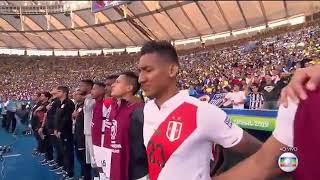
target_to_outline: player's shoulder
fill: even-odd
[[[199,99],[190,96],[186,98],[185,103],[188,103],[193,105],[197,107],[197,113],[199,114],[212,115],[224,113],[224,111],[223,111],[218,107],[205,101],[200,101]]]

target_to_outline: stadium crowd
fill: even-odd
[[[244,101],[245,107],[254,109],[259,108],[275,108],[274,102],[279,96],[279,90],[287,84],[290,74],[300,67],[308,66],[311,60],[319,60],[319,36],[318,25],[314,25],[271,36],[262,35],[246,42],[241,41],[224,48],[213,48],[204,49],[194,52],[190,51],[186,54],[179,55],[182,69],[179,75],[179,83],[182,89],[190,89],[191,94],[195,96],[200,96],[204,94],[211,96],[217,93],[231,93],[233,89],[233,84],[239,84],[242,96],[249,95]],[[51,89],[60,84],[67,84],[72,90],[77,86],[76,82],[84,78],[89,78],[95,80],[103,80],[106,74],[117,73],[126,70],[131,70],[136,71],[137,55],[131,54],[103,57],[104,56],[91,57],[67,57],[63,58],[59,57],[40,58],[32,57],[9,57],[1,58],[0,81],[1,100],[6,99],[14,94],[21,100],[30,100],[33,91]],[[250,102],[250,95],[244,91],[252,91],[250,85],[258,86],[258,91],[268,99],[256,98],[265,101],[270,101],[272,104],[257,102],[255,106]],[[232,107],[230,98],[222,104],[226,107]],[[270,88],[264,88],[267,80],[271,79],[273,85],[269,85]],[[268,94],[272,88],[272,98]],[[218,101],[217,105],[221,105],[222,101]],[[276,87],[273,91],[272,87]]]
[[[18,110],[26,108],[24,104],[19,106],[19,100],[32,100],[33,104],[29,104],[31,126],[38,144],[32,155],[43,157],[41,164],[49,166],[50,170],[66,179],[74,179],[74,151],[81,166],[81,179],[90,179],[94,176],[98,176],[102,179],[138,179],[148,174],[146,165],[147,158],[143,150],[135,150],[145,145],[142,139],[141,125],[141,108],[143,101],[135,96],[140,88],[138,77],[142,82],[141,71],[148,71],[141,65],[144,59],[140,58],[140,77],[131,71],[137,71],[138,55],[118,55],[120,56],[63,58],[52,57],[35,61],[33,57],[22,57],[18,59],[10,57],[1,60],[3,66],[0,70],[1,94],[1,103],[2,113],[5,117],[2,124],[9,131],[16,132],[16,123],[26,118],[26,115],[19,115]],[[189,95],[199,97],[199,99],[209,101],[213,95],[224,93],[219,102],[213,102],[219,106],[240,109],[246,108],[255,109],[277,109],[277,101],[281,91],[289,82],[291,74],[298,68],[318,63],[320,33],[317,26],[310,26],[301,29],[275,36],[271,38],[262,38],[224,48],[204,50],[179,56],[181,67],[178,76],[178,84],[180,89],[189,89]],[[220,109],[214,107],[209,113],[221,115],[217,121],[223,130],[212,138],[226,147],[233,147],[236,141],[227,142],[224,138],[219,139],[223,133],[227,132],[240,143],[240,134],[245,140],[247,149],[241,149],[245,155],[251,155],[260,147],[261,143],[247,134],[243,133],[241,129],[229,122]],[[154,52],[159,53],[157,46],[164,48],[168,55],[171,67],[179,65],[178,59],[172,58],[176,53],[168,43],[164,45],[151,43],[144,50],[143,56],[153,59],[155,65],[160,58],[152,56]],[[153,85],[165,87],[174,95],[176,79],[168,76],[167,82],[153,81]],[[118,159],[107,165],[103,163],[106,159],[99,154],[109,154]],[[150,160],[153,171],[162,166],[160,160],[155,161]],[[120,124],[129,119],[138,124]],[[203,104],[197,104],[201,110],[209,109]],[[153,152],[155,148],[148,145],[147,149],[148,153]],[[142,115],[146,117],[157,116],[148,112]],[[155,175],[149,172],[151,179],[158,179]],[[156,93],[154,89],[146,88],[151,93]],[[175,133],[171,133],[169,138],[175,138]],[[164,94],[159,87],[157,94]],[[108,148],[112,149],[112,153],[104,151]],[[189,97],[178,94],[189,101]],[[133,148],[129,142],[136,143]],[[180,124],[174,124],[176,130]],[[124,172],[120,167],[127,167]],[[149,137],[153,140],[160,140],[153,137]],[[204,121],[209,119],[201,116]],[[120,136],[126,133],[130,136]],[[174,107],[173,103],[167,104]],[[137,132],[141,132],[138,138]],[[103,168],[112,167],[108,170]]]

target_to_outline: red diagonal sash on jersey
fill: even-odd
[[[166,120],[161,123],[158,128],[152,136],[149,141],[147,149],[148,157],[149,168],[149,172],[150,180],[156,180],[165,164],[170,157],[179,147],[192,133],[196,128],[197,124],[196,123],[196,117],[197,107],[194,105],[188,103],[184,103],[178,107],[168,116]]]

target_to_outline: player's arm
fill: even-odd
[[[235,124],[233,124],[231,120],[224,111],[214,106],[208,104],[206,107],[200,109],[198,114],[200,119],[204,119],[204,130],[209,137],[210,140],[214,143],[222,145],[224,147],[247,156],[251,155],[257,151],[261,147],[262,143],[254,137],[249,134],[241,129],[240,127]]]
[[[288,108],[284,108],[284,106],[280,106],[277,117],[276,122],[276,126],[272,136],[263,144],[260,150],[250,157],[224,173],[223,173],[214,180],[221,179],[225,180],[234,179],[235,176],[238,179],[254,180],[267,179],[274,176],[279,175],[281,172],[277,165],[278,158],[281,153],[281,148],[288,146],[293,148],[293,127],[296,111],[299,106],[290,100]],[[250,169],[250,173],[246,173],[248,169]]]
[[[245,131],[243,131],[243,134],[241,139],[239,143],[234,146],[229,148],[230,150],[241,154],[246,156],[246,157],[251,155],[258,151],[262,144],[263,143]]]
[[[281,174],[282,171],[278,168],[278,163],[277,165],[278,158],[281,153],[280,149],[286,146],[275,139],[272,135],[262,146],[257,152],[250,157],[243,161],[238,164],[229,170],[213,178],[215,180],[232,180],[236,179],[255,180],[268,179],[277,175]],[[250,169],[250,172],[247,170]]]
[[[285,105],[283,106],[288,107],[288,103],[287,98],[289,97],[295,101],[298,101],[298,99],[302,99],[303,100],[307,99],[307,90],[312,91],[313,91],[320,87],[320,65],[316,65],[311,67],[298,69],[294,74],[288,85],[284,88],[283,89],[281,93],[280,103]]]

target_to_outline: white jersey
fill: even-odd
[[[84,135],[91,135],[91,127],[93,115],[93,109],[95,102],[95,100],[90,96],[92,95],[88,94],[85,99],[84,104],[83,110],[84,114]]]
[[[231,122],[226,113],[217,107],[189,96],[182,92],[180,92],[162,105],[160,111],[154,100],[149,101],[144,108],[144,127],[143,131],[144,137],[144,143],[147,148],[150,180],[173,180],[182,179],[195,180],[210,179],[210,173],[209,160],[212,159],[212,150],[213,144],[219,144],[226,148],[232,147],[239,143],[242,138],[243,130]]]

